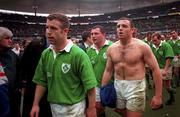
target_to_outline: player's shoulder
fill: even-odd
[[[136,46],[137,47],[144,52],[147,52],[151,50],[151,47],[146,43],[142,40],[136,38],[132,38],[134,39],[134,43]]]
[[[137,45],[145,47],[149,47],[149,45],[142,40],[137,38],[133,38],[133,39]]]
[[[117,41],[113,43],[109,46],[109,49],[117,48],[119,45],[119,41]]]

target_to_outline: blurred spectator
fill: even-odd
[[[20,47],[19,43],[15,43],[13,48],[12,51],[19,56],[20,54]]]
[[[80,48],[84,50],[86,52],[87,49],[93,45],[93,41],[91,37],[91,33],[87,31],[86,31],[82,33],[82,41],[78,43],[80,44],[78,44]]]
[[[22,112],[22,117],[28,117],[30,113],[32,107],[35,91],[35,83],[32,82],[32,79],[34,75],[35,70],[41,55],[42,51],[46,48],[47,48],[46,39],[44,38],[42,39],[33,39],[26,47],[24,51],[24,53],[22,57],[21,64],[21,80],[23,84],[22,92],[22,96],[24,96],[24,101],[22,105],[21,105],[23,110],[21,110]],[[40,105],[41,109],[39,115],[39,117],[46,117],[44,116],[50,117],[52,116],[51,113],[50,107],[48,102],[47,101],[47,94],[46,97],[45,95],[41,101]]]
[[[7,111],[7,115],[3,115],[0,117],[4,116],[5,117],[20,117],[20,112],[19,108],[20,100],[19,83],[18,74],[19,73],[18,71],[19,59],[17,55],[11,50],[12,46],[12,36],[13,36],[12,32],[8,29],[4,27],[0,27],[0,62],[3,69],[3,70],[0,71],[3,72],[5,78],[6,76],[8,80],[8,89],[5,87],[6,89],[3,90],[8,90],[8,94],[9,95],[5,97],[4,103],[7,103],[6,107]],[[11,107],[8,107],[8,101],[6,100],[9,100],[9,106]],[[8,108],[10,108],[10,112],[9,113]]]

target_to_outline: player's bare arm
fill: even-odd
[[[157,61],[149,46],[147,46],[146,43],[143,47],[144,59],[145,63],[149,66],[153,73],[153,80],[155,84],[155,96],[152,98],[151,105],[152,108],[155,109],[160,107],[162,103],[162,77]]]
[[[112,47],[111,45],[108,49],[106,55],[107,53],[107,58],[106,67],[103,75],[102,82],[102,86],[106,85],[109,81],[111,78],[113,70],[113,65],[111,57],[111,47]]]

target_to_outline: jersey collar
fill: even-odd
[[[109,45],[109,41],[107,40],[105,40],[105,42],[103,46],[102,47],[106,45]],[[96,48],[94,44],[90,47],[96,50]]]
[[[72,49],[73,43],[73,42],[69,40],[66,46],[61,50],[60,51],[60,52],[65,51],[66,52],[70,52],[71,47]],[[50,44],[49,48],[54,51],[53,46],[54,45]]]
[[[153,47],[157,50],[161,47],[163,42],[161,41],[159,45],[159,47],[156,47],[153,43]]]

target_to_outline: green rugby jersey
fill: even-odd
[[[101,82],[103,75],[106,65],[107,57],[106,52],[108,48],[112,43],[111,41],[106,41],[104,46],[100,49],[98,53],[96,52],[96,48],[94,46],[88,49],[87,52],[87,53],[89,57],[94,70],[95,75],[98,83],[98,87],[102,86],[101,85]]]
[[[169,40],[167,41],[171,46],[173,50],[175,56],[178,55],[180,55],[180,39],[175,40],[177,41],[173,40]]]
[[[166,61],[166,58],[170,58],[173,59],[174,55],[172,48],[167,42],[161,42],[160,46],[158,47],[160,48],[156,48],[154,44],[152,47],[152,50],[156,58],[159,65],[160,69],[163,69],[165,65]]]
[[[96,87],[97,84],[93,69],[89,59],[86,53],[78,47],[76,45],[72,45],[69,50],[69,52],[67,51],[62,51],[58,53],[57,53],[56,57],[54,57],[53,50],[49,48],[44,51],[43,52],[38,65],[34,76],[33,81],[37,84],[47,87],[48,91],[48,100],[50,103],[61,104],[67,104],[71,105],[79,102],[85,99],[87,90],[92,89],[90,88]]]

